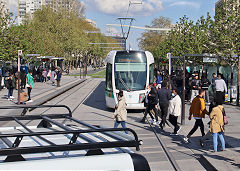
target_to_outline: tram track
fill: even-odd
[[[81,93],[79,92],[84,90],[82,89],[86,89],[84,96],[81,100],[76,103],[76,100],[73,100],[72,102],[75,104],[71,104],[71,108],[73,115],[75,115],[80,114],[75,112],[79,111],[79,107],[93,94],[94,90],[98,87],[101,82],[101,81],[96,82],[96,79],[88,79],[90,80],[86,80],[86,82],[71,89],[47,102],[46,101],[47,104],[52,103],[53,105],[64,104],[65,104],[66,101],[71,101],[72,97],[73,96]],[[173,169],[177,171],[182,170],[180,165],[179,167],[178,162],[180,161],[176,161],[172,154],[167,147],[162,139],[157,132],[159,132],[156,128],[151,125],[148,119],[147,118],[147,122],[154,135],[151,136],[158,141],[162,150],[161,150],[167,158],[169,163],[169,165],[171,165]],[[46,114],[52,108],[49,108],[41,112],[41,114]],[[141,139],[141,136],[138,137]],[[136,128],[139,129],[140,127]]]

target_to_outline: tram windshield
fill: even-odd
[[[147,73],[147,67],[146,56],[144,52],[132,51],[129,52],[125,51],[120,51],[122,52],[117,52],[115,59],[115,79],[116,89],[121,90],[133,91],[145,89]]]

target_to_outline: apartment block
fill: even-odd
[[[27,16],[31,18],[36,10],[38,10],[42,8],[42,6],[48,6],[54,10],[55,11],[56,11],[61,8],[65,8],[66,10],[70,10],[74,9],[74,8],[76,4],[77,0],[18,0],[18,23],[21,24],[23,23],[23,21],[26,17]]]
[[[0,0],[0,4],[3,8],[3,11],[5,11],[9,10],[9,0]]]

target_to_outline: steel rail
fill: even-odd
[[[167,157],[169,161],[173,167],[175,171],[181,171],[181,170],[173,156],[168,150],[165,144],[157,134],[156,130],[154,129],[148,119],[149,118],[146,118],[148,123],[153,131],[162,148]]]

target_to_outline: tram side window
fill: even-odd
[[[106,73],[106,90],[110,91],[114,90],[112,88],[112,64],[108,63],[107,62]]]
[[[153,84],[154,82],[154,67],[152,63],[149,67],[149,84]]]

